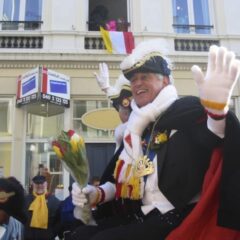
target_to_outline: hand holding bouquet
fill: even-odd
[[[87,185],[89,176],[89,169],[88,162],[85,145],[83,138],[77,134],[72,130],[66,131],[62,131],[60,135],[52,142],[52,146],[57,156],[63,163],[63,165],[70,173],[81,189]],[[95,222],[92,217],[90,204],[86,204],[81,210],[82,214],[81,220],[86,224],[94,224]]]

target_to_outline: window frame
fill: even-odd
[[[125,0],[126,2],[126,9],[127,7],[126,12],[126,21],[127,27],[125,26],[127,29],[127,31],[132,31],[130,30],[131,26],[130,12],[129,7],[130,9],[130,0]],[[90,30],[89,23],[90,25],[90,0],[88,0],[88,12],[86,25],[87,31],[100,31],[98,30]],[[118,29],[117,31],[119,31]]]
[[[3,135],[0,134],[0,141],[1,139],[5,139],[7,140],[12,139],[13,133],[13,112],[14,108],[13,99],[9,97],[3,98],[5,97],[0,97],[0,102],[2,101],[6,102],[4,101],[8,102],[8,105],[10,105],[10,109],[8,109],[9,117],[8,122],[9,124],[8,128],[10,129],[9,134]]]
[[[18,15],[19,19],[17,20],[13,19],[5,20],[3,19],[4,3],[6,1],[11,1],[9,0],[0,0],[0,30],[5,31],[27,30],[40,30],[43,22],[42,20],[43,14],[43,0],[39,0],[41,1],[41,11],[40,9],[41,15],[41,20],[37,21],[33,20],[34,21],[26,21],[26,12],[27,0],[18,0],[20,1],[19,8],[19,13]]]
[[[173,31],[177,34],[188,34],[207,35],[211,35],[215,33],[213,18],[213,10],[214,10],[212,1],[208,0],[208,9],[209,25],[196,25],[195,21],[194,6],[193,0],[186,0],[187,5],[188,17],[188,25],[183,24],[184,25],[180,26],[182,24],[175,23],[174,22],[174,13],[173,16]],[[197,28],[198,26],[206,27],[207,30],[209,30],[209,32],[203,33],[198,33],[197,31],[198,29]],[[173,13],[177,10],[173,9],[174,5],[173,2],[176,0],[172,0],[172,13]],[[181,29],[183,29],[186,28],[186,31],[181,32]]]
[[[115,142],[114,137],[114,131],[112,130],[107,130],[107,132],[108,132],[106,137],[104,136],[100,136],[90,137],[84,136],[84,139],[86,143],[102,143],[106,142],[113,143]],[[76,101],[106,101],[107,103],[107,108],[112,108],[110,100],[105,98],[97,97],[86,98],[77,97],[73,99],[72,100],[72,105],[74,109],[75,100]],[[72,126],[74,126],[74,121],[81,121],[81,124],[83,124],[82,121],[82,117],[79,118],[75,117],[74,116],[74,111],[72,111]],[[102,130],[94,129],[92,130],[97,131],[104,131]],[[103,107],[99,107],[100,110]],[[86,111],[82,116],[87,112],[88,111]],[[87,126],[87,128],[91,128],[89,127]],[[98,109],[97,107],[96,109]]]

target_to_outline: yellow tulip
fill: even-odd
[[[62,152],[61,154],[60,148],[54,145],[53,148],[54,151],[59,159],[62,159],[63,157]]]
[[[75,139],[71,139],[70,142],[71,148],[73,153],[76,153],[78,150],[78,143]]]
[[[79,142],[80,146],[83,147],[84,147],[85,143],[84,144],[84,140],[80,135]]]

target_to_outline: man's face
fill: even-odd
[[[40,195],[45,193],[47,190],[47,182],[46,181],[43,183],[38,183],[40,184],[33,183],[33,190],[36,194]]]
[[[119,106],[119,111],[118,109],[119,116],[121,120],[123,123],[127,122],[131,111],[129,107],[127,107]]]
[[[135,101],[138,106],[138,107],[142,107],[146,105],[154,100],[161,90],[161,89],[167,85],[169,81],[167,77],[164,77],[161,81],[156,74],[152,73],[135,73],[131,79],[130,78],[132,94]]]

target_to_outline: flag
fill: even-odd
[[[124,54],[131,53],[133,48],[134,48],[134,40],[132,32],[126,32],[112,31],[108,31],[101,27],[100,26],[100,31],[106,48],[109,53],[115,53]]]

